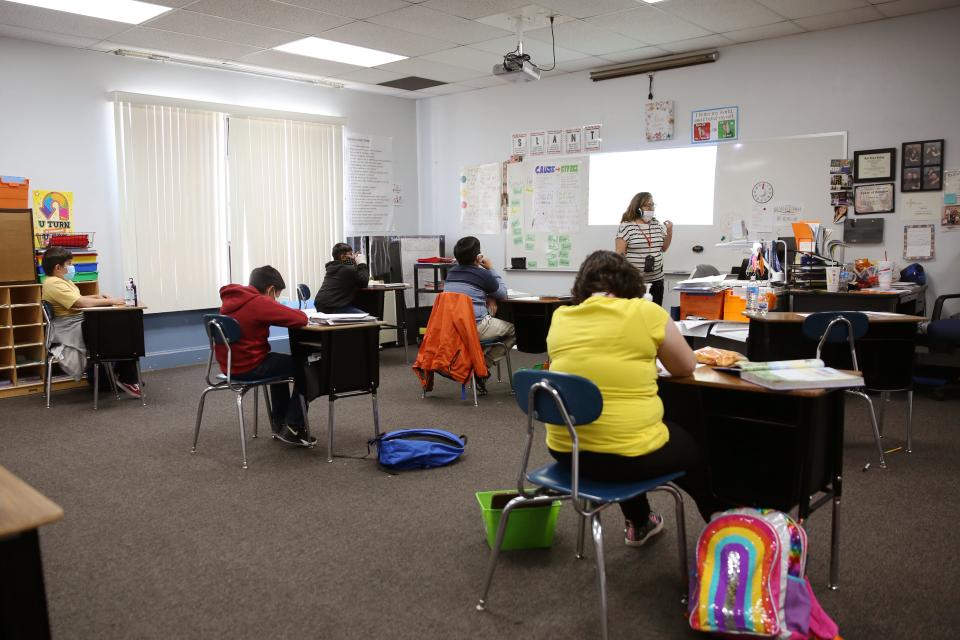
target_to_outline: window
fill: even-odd
[[[134,277],[151,313],[219,307],[218,287],[230,282],[246,283],[250,269],[268,263],[280,269],[287,283],[286,297],[291,297],[297,284],[321,277],[330,247],[342,237],[342,128],[341,124],[259,116],[237,107],[235,114],[229,107],[207,109],[178,105],[157,97],[158,105],[119,93],[115,105],[124,275]]]
[[[588,225],[618,225],[624,212],[635,194],[642,191],[652,192],[656,204],[656,212],[659,220],[669,219],[676,225],[709,225],[713,223],[714,195],[717,149],[713,145],[692,147],[594,154],[590,156],[588,219]]]

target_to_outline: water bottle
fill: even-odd
[[[758,304],[759,290],[755,275],[751,277],[746,289],[747,294],[746,311],[748,313],[755,313],[758,309]]]
[[[133,278],[129,278],[125,287],[125,292],[124,299],[126,307],[133,307],[137,306],[137,300],[136,287]]]
[[[769,309],[768,296],[767,298],[768,288],[764,286],[759,288],[758,292],[756,313],[762,316],[766,315]]]

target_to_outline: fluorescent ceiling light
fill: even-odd
[[[102,19],[131,24],[139,24],[169,11],[172,8],[135,0],[8,0],[15,3]]]
[[[664,0],[642,0],[647,4],[654,4],[662,1]]]
[[[377,50],[314,37],[309,37],[277,46],[273,48],[278,51],[325,60],[334,61],[364,67],[372,67],[405,59],[408,57]]]

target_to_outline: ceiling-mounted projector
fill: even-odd
[[[504,58],[504,63],[493,66],[493,74],[506,80],[513,82],[526,82],[539,80],[541,75],[540,70],[537,66],[528,60],[523,59],[519,60],[508,56]]]

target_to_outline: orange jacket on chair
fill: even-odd
[[[426,392],[432,390],[434,372],[438,373],[464,384],[469,380],[471,372],[482,378],[489,376],[479,338],[471,299],[466,295],[458,293],[441,293],[435,300],[425,334],[415,362],[412,367]]]

